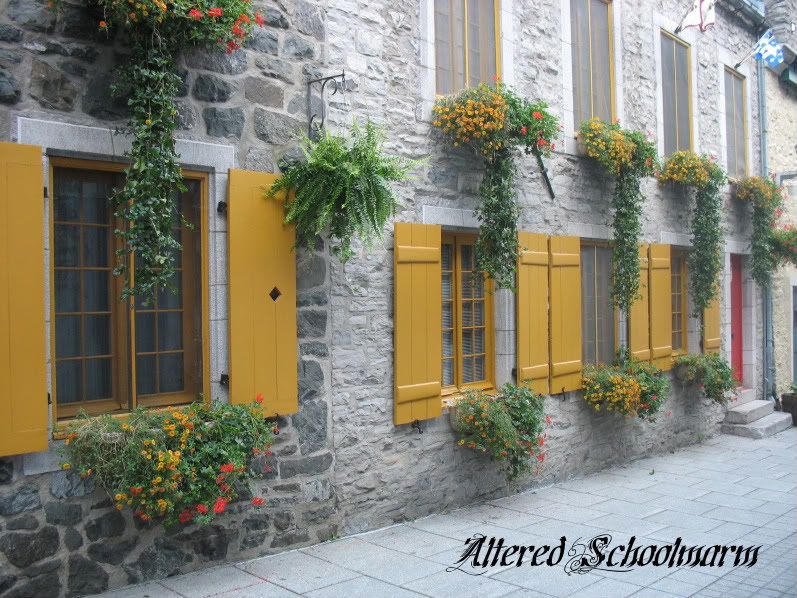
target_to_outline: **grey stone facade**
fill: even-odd
[[[456,445],[446,416],[422,424],[423,433],[393,423],[392,234],[389,228],[382,243],[359,252],[346,266],[331,257],[326,239],[298,258],[299,413],[284,419],[267,478],[254,484],[253,491],[268,498],[266,509],[255,511],[243,501],[213,525],[165,532],[159,526],[141,526],[113,510],[103,492],[65,472],[51,472],[53,456],[0,458],[0,597],[77,595],[200,568],[209,563],[265,554],[428,514],[535,484],[544,484],[699,440],[717,433],[723,410],[703,403],[677,384],[655,424],[593,413],[576,392],[549,398],[545,409],[553,418],[545,466],[539,476],[509,487],[491,462]],[[235,163],[243,168],[275,172],[280,159],[292,157],[306,123],[306,79],[346,70],[347,92],[330,98],[328,125],[334,130],[369,117],[387,128],[389,151],[413,158],[429,156],[414,178],[397,188],[403,205],[396,220],[441,223],[460,230],[472,227],[481,167],[471,157],[443,147],[431,129],[429,73],[429,0],[256,0],[268,23],[236,55],[194,53],[181,58],[186,81],[179,102],[182,140],[231,145]],[[113,128],[124,122],[125,102],[109,94],[114,61],[123,59],[124,47],[99,37],[84,11],[71,5],[58,23],[40,0],[0,0],[0,139],[19,141],[20,118]],[[609,239],[609,181],[581,157],[563,150],[548,161],[557,198],[548,197],[532,159],[521,158],[518,179],[522,229],[549,234],[571,234],[598,239]],[[566,104],[569,69],[562,42],[562,6],[555,0],[504,0],[502,10],[504,79],[525,96],[547,100],[556,111]],[[681,13],[683,2],[614,0],[624,18],[616,20],[624,125],[657,133],[656,19]],[[721,52],[738,56],[755,42],[754,30],[719,5],[717,27],[696,38],[698,149],[721,157],[722,139],[718,68]],[[226,222],[210,209],[211,394],[225,397],[219,377],[226,367]],[[647,180],[643,240],[687,245],[688,200]],[[509,380],[514,362],[512,297],[500,296],[497,321],[498,380]],[[760,387],[760,311],[757,292],[747,284],[750,386]],[[727,252],[748,253],[749,214],[728,195],[726,203]],[[756,169],[758,119],[755,103],[750,101],[751,166]],[[224,200],[227,173],[218,173],[215,201]],[[690,349],[698,350],[695,322],[690,323]],[[729,337],[729,307],[724,303],[725,336]]]

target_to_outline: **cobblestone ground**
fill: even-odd
[[[102,594],[103,598],[296,598],[395,598],[586,597],[590,598],[659,597],[753,598],[797,597],[795,561],[797,554],[797,427],[768,439],[754,440],[724,435],[668,455],[647,458],[583,478],[300,550],[224,566]],[[557,566],[509,565],[446,571],[461,555],[465,539],[478,533],[503,538],[506,545],[557,544],[563,534],[569,548],[575,540],[610,532],[613,547],[636,536],[636,546],[665,545],[680,537],[686,545],[761,545],[757,563],[751,567],[687,567],[645,566],[626,572],[599,570],[569,575],[564,570],[567,554]]]

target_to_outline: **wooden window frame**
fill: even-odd
[[[617,119],[615,81],[616,83],[615,64],[614,27],[614,9],[613,0],[599,0],[607,5],[608,13],[609,68],[610,104],[610,110],[612,122]],[[593,89],[593,66],[591,8],[591,2],[587,0],[587,10],[589,41],[588,47],[589,65],[589,85],[590,113],[589,117],[582,120],[589,120],[595,116]],[[576,86],[573,85],[574,102],[573,105],[575,115],[576,97]],[[563,0],[571,3],[571,22],[570,26],[572,27],[572,0]],[[576,130],[580,126],[580,122],[574,122]],[[572,74],[573,80],[575,80],[575,73]],[[571,43],[571,52],[575,52],[572,48]]]
[[[57,399],[55,332],[55,294],[54,237],[55,170],[59,168],[108,173],[122,173],[127,166],[125,162],[51,156],[49,160],[48,185],[49,190],[48,215],[48,235],[50,251],[49,279],[50,355],[52,418],[56,424],[75,417],[81,409],[90,415],[108,414],[125,418],[135,406],[162,407],[186,404],[197,400],[197,395],[209,402],[208,390],[210,390],[208,272],[207,221],[207,201],[209,185],[208,172],[189,170],[182,170],[183,178],[197,180],[199,184],[199,221],[196,227],[196,238],[200,241],[201,278],[199,282],[202,368],[194,390],[151,395],[138,399],[136,388],[136,354],[134,321],[129,318],[127,324],[119,323],[120,309],[112,309],[112,342],[115,349],[112,386],[119,399],[59,406]],[[120,277],[114,276],[111,283],[112,302],[119,297],[124,284]],[[183,326],[185,360],[189,356],[193,342],[185,344],[185,339],[193,337],[192,331]],[[125,307],[130,310],[135,310],[134,298],[130,298]],[[114,234],[112,248],[119,249],[121,242]],[[184,275],[188,274],[188,268],[183,264]],[[192,309],[192,318],[196,318],[196,311]],[[183,306],[188,305],[184,295]],[[123,329],[127,334],[118,334]]]
[[[674,257],[679,257],[681,261],[681,270],[679,274],[681,281],[680,295],[681,303],[681,312],[680,316],[681,324],[682,347],[677,349],[673,346],[672,351],[673,356],[688,354],[688,315],[689,311],[688,300],[688,276],[687,251],[671,247],[670,266],[670,271],[671,279],[674,273],[673,262]],[[672,311],[672,298],[674,294],[671,287],[671,313]]]
[[[473,245],[478,235],[473,234],[449,233],[444,231],[441,238],[441,246],[448,244],[453,246],[452,296],[454,305],[453,316],[454,370],[454,385],[442,386],[442,397],[450,399],[469,391],[474,390],[490,391],[495,389],[495,349],[494,304],[493,299],[494,289],[493,280],[485,276],[484,288],[485,356],[485,380],[477,382],[462,383],[463,358],[461,333],[462,329],[462,301],[460,252],[462,245]],[[441,381],[442,377],[442,358],[441,360]]]
[[[692,90],[692,47],[693,46],[676,35],[660,27],[660,34],[669,38],[676,44],[679,44],[686,49],[686,64],[688,65],[686,81],[688,101],[688,108],[687,115],[689,130],[689,150],[694,151],[693,105],[694,101]],[[676,149],[679,145],[679,136],[677,122],[679,112],[678,107],[676,90],[674,87],[673,91],[675,98],[675,111],[676,115],[675,124]],[[673,55],[673,65],[675,81],[676,86],[680,80],[678,76],[677,63]],[[664,97],[664,73],[662,68],[661,76],[662,92],[662,102]],[[665,121],[664,125],[666,128],[667,124]],[[664,133],[662,130],[662,138]]]
[[[725,66],[723,74],[729,74],[733,78],[741,81],[742,99],[742,113],[741,118],[742,124],[744,156],[744,167],[742,177],[746,176],[749,172],[748,130],[747,115],[747,80],[745,76],[735,69]],[[727,114],[726,117],[726,137],[725,141],[726,159],[726,165],[729,160],[728,149],[728,140],[731,132],[727,130]],[[734,118],[734,138],[736,135],[736,118]],[[738,116],[735,113],[736,105],[734,100],[734,117]],[[723,89],[726,96],[729,92],[729,89]],[[738,147],[739,140],[735,138],[736,147]],[[735,92],[732,88],[730,92],[734,94],[735,100]],[[723,81],[723,87],[725,82]]]
[[[619,336],[620,313],[617,307],[610,301],[610,305],[612,305],[612,313],[614,328],[614,353],[616,354],[620,347]],[[606,241],[594,241],[582,239],[580,244],[579,255],[584,247],[598,248],[607,248],[613,251],[613,243]],[[584,333],[583,335],[584,324],[582,320],[582,365],[589,365],[584,357]],[[596,360],[598,359],[597,350],[598,342],[597,317],[596,319],[595,341],[596,347]],[[580,276],[584,276],[583,262],[582,261]],[[593,288],[597,285],[596,278],[593,282]],[[597,288],[594,288],[595,297],[597,298]],[[594,264],[594,271],[597,272],[597,264]],[[597,364],[601,364],[602,362],[596,361]],[[582,302],[585,300],[582,295]]]
[[[461,91],[470,87],[470,76],[468,16],[468,0],[449,0],[449,6],[455,2],[461,2],[463,5],[463,49],[464,57],[463,61],[464,69],[464,87],[461,89],[454,89],[452,85],[451,95],[457,94]],[[495,57],[496,71],[495,76],[498,80],[502,78],[501,33],[501,0],[493,0],[493,17],[495,37]],[[451,37],[452,42],[449,51],[452,56],[454,51],[453,44],[453,35]],[[449,94],[442,94],[435,88],[435,92],[438,97]],[[435,38],[433,21],[431,35],[433,39]],[[453,19],[452,17],[451,32],[453,33]],[[435,0],[427,0],[433,4]],[[435,57],[437,50],[435,47]],[[437,66],[434,67],[436,72]],[[449,14],[453,14],[451,10]],[[452,65],[455,64],[452,60]]]

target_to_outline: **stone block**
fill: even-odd
[[[212,137],[221,137],[233,139],[239,139],[243,131],[245,119],[243,109],[239,107],[231,108],[224,108],[208,107],[203,110],[203,116],[207,129],[208,135]]]
[[[0,496],[0,515],[4,516],[15,515],[24,511],[29,511],[36,510],[41,508],[41,502],[38,487],[31,484],[27,484]]]

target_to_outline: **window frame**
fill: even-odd
[[[620,311],[613,303],[610,297],[610,305],[612,309],[614,336],[614,354],[616,354],[620,347]],[[613,244],[609,241],[582,239],[580,243],[579,252],[579,257],[584,247],[599,248],[607,248],[613,251]],[[584,339],[583,304],[584,298],[582,294],[582,312],[580,317],[582,317],[582,324],[581,355],[582,365],[589,365],[585,358],[584,345]],[[596,365],[610,365],[597,361],[598,332],[596,327],[595,335],[596,353]],[[583,263],[580,263],[580,284],[583,279],[584,274]],[[595,282],[593,282],[593,287],[595,286]],[[597,298],[597,291],[595,295]]]
[[[200,303],[201,349],[202,369],[193,392],[182,391],[152,395],[137,401],[135,359],[136,353],[134,325],[127,325],[127,335],[117,334],[126,327],[119,320],[120,309],[112,309],[112,342],[117,353],[113,358],[114,369],[112,385],[120,400],[104,400],[88,405],[82,403],[78,406],[65,405],[59,408],[57,397],[56,367],[54,234],[55,230],[54,208],[55,198],[55,170],[59,168],[120,174],[127,166],[127,162],[110,160],[48,156],[48,248],[49,316],[49,338],[52,420],[56,425],[74,418],[81,409],[93,416],[109,414],[115,417],[127,417],[132,409],[138,406],[161,408],[184,405],[196,401],[196,396],[201,396],[205,402],[209,402],[210,374],[207,206],[209,187],[209,173],[197,170],[182,169],[183,178],[199,181],[199,221],[195,229],[200,243],[201,277],[198,290]],[[117,300],[123,287],[122,277],[113,276],[111,288],[114,295],[111,300]],[[135,298],[130,298],[122,309],[135,309]],[[112,247],[115,251],[121,246],[121,241],[113,234]],[[178,402],[163,398],[184,395]],[[131,408],[121,407],[126,402]],[[196,318],[196,310],[192,310],[192,314]]]
[[[445,95],[438,90],[436,81],[437,73],[437,46],[435,30],[436,30],[435,0],[427,0],[432,5],[432,22],[431,37],[433,41],[433,54],[435,61],[434,75],[435,79],[435,97],[442,97],[446,95],[455,95],[464,89],[470,88],[470,63],[468,13],[468,0],[449,0],[449,5],[453,2],[461,2],[463,6],[463,46],[464,86],[460,89],[453,89]],[[501,6],[502,0],[492,0],[493,4],[494,42],[495,62],[496,68],[495,79],[502,79],[501,24]],[[453,46],[448,50],[453,57]]]
[[[454,385],[442,385],[441,393],[444,399],[451,398],[472,390],[490,391],[495,389],[495,343],[494,304],[493,300],[494,290],[493,280],[485,275],[484,289],[485,331],[485,380],[467,383],[462,383],[462,361],[463,357],[461,332],[462,326],[462,306],[460,249],[462,245],[473,245],[478,235],[471,233],[461,233],[442,231],[441,245],[451,244],[454,248],[453,257],[452,286],[453,308],[454,378]],[[441,353],[441,384],[442,382],[442,367],[443,357]],[[442,312],[443,299],[441,293],[440,307]],[[440,341],[442,345],[442,330]]]
[[[679,44],[686,49],[686,64],[688,65],[686,82],[688,102],[687,121],[689,128],[689,151],[696,151],[695,142],[695,129],[693,119],[693,109],[694,99],[692,91],[693,79],[692,44],[683,39],[677,35],[668,31],[665,27],[659,26],[659,41],[662,35],[672,40],[674,44]],[[664,71],[663,66],[660,62],[660,71],[658,75],[659,83],[661,86],[661,110],[663,111],[665,95],[664,80]],[[661,134],[661,154],[666,156],[665,139],[665,132],[662,128]],[[678,116],[677,101],[677,93],[675,93],[676,99],[676,117],[675,122],[676,149],[678,145],[678,131],[677,120]],[[674,70],[676,86],[679,80],[674,56]],[[661,60],[662,49],[660,41],[657,48],[659,55],[658,60]],[[668,124],[662,121],[664,128]]]
[[[681,282],[680,292],[681,306],[681,312],[680,317],[681,323],[682,347],[677,349],[673,345],[672,350],[672,356],[688,354],[689,336],[688,330],[689,314],[688,291],[688,264],[687,259],[688,251],[671,246],[670,269],[671,281],[674,272],[673,263],[675,257],[680,258],[681,264],[681,270],[679,274]],[[671,320],[673,315],[672,304],[672,298],[674,294],[671,286]]]
[[[744,166],[743,173],[739,176],[743,177],[749,175],[749,164],[750,160],[748,143],[749,135],[747,117],[748,106],[747,87],[748,80],[746,76],[734,68],[724,65],[723,71],[723,91],[725,99],[729,91],[725,86],[725,74],[729,74],[734,79],[739,81],[742,92],[742,110],[741,119],[743,132],[742,139],[744,150]],[[725,137],[724,141],[726,161],[725,167],[727,171],[730,158],[728,147],[730,133],[727,126],[728,116],[726,111],[725,118]],[[733,101],[734,111],[734,116],[736,116],[735,111],[736,103]],[[738,147],[739,140],[735,139],[736,147]],[[736,133],[736,126],[734,126],[734,138]],[[732,88],[731,93],[735,96],[735,92]],[[733,176],[728,178],[736,178],[740,175]]]
[[[610,113],[612,122],[618,120],[616,94],[615,54],[614,25],[614,0],[598,0],[607,5],[608,13],[608,36],[609,46],[608,50],[609,70]],[[589,79],[590,115],[583,120],[589,120],[595,116],[593,86],[593,62],[591,12],[591,1],[587,0],[588,18],[589,46],[588,52],[589,56]],[[571,69],[571,81],[573,101],[573,114],[574,128],[577,130],[581,123],[576,120],[576,87],[575,82],[576,78],[574,69]],[[572,31],[573,13],[572,4],[573,0],[563,0],[570,4],[570,20],[569,25]],[[575,61],[576,55],[571,34],[571,55],[570,60],[571,64]]]

